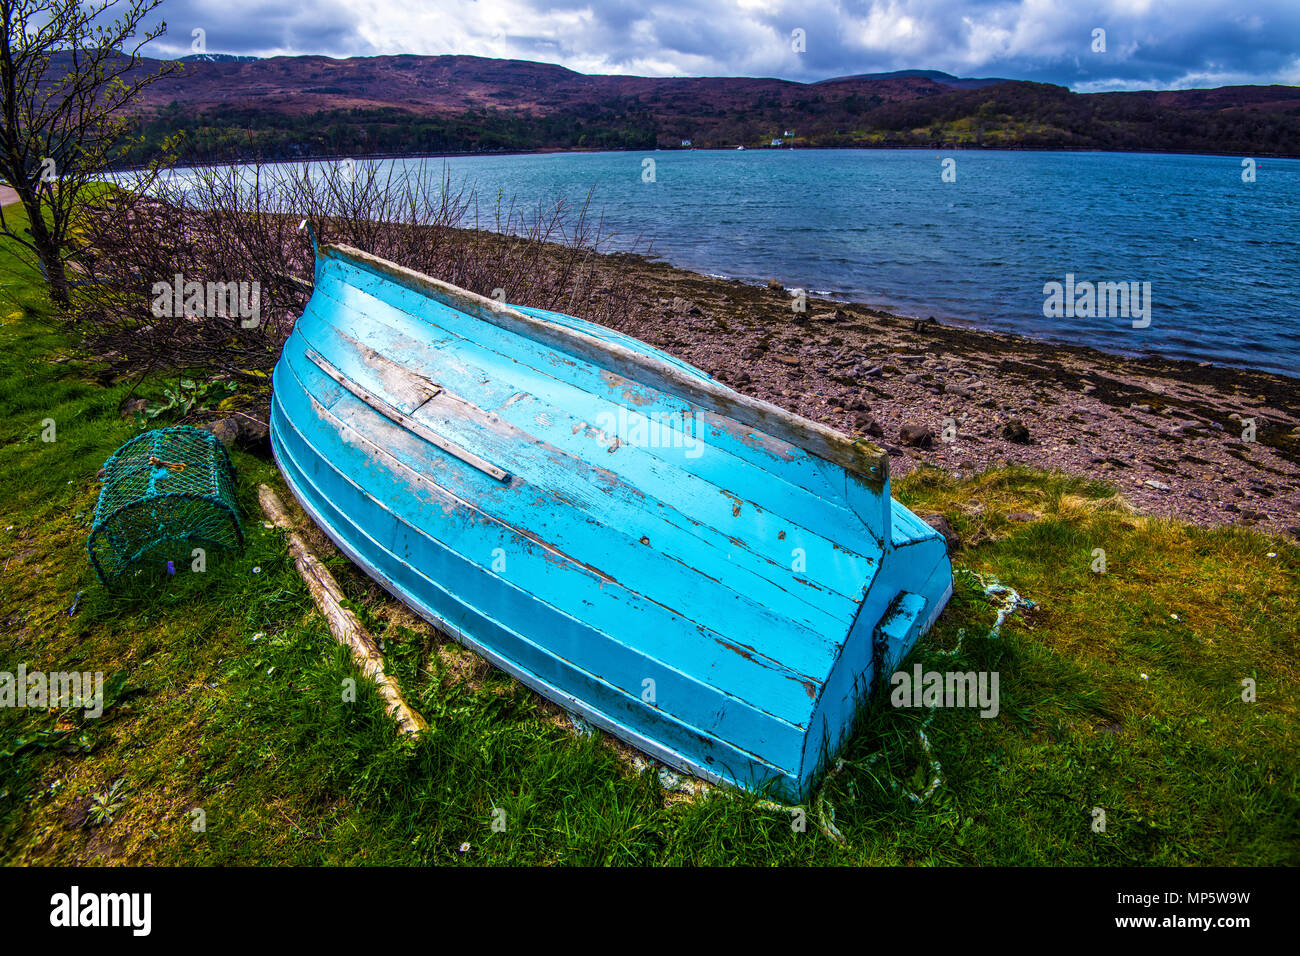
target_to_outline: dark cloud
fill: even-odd
[[[334,0],[281,3],[264,0],[166,0],[161,9],[169,25],[167,38],[154,46],[158,53],[188,53],[193,28],[205,29],[208,51],[262,55],[312,53],[335,56],[450,52],[544,60],[586,72],[643,73],[653,75],[750,75],[812,80],[847,74],[916,68],[937,69],[964,76],[1001,76],[1058,83],[1081,89],[1164,87],[1300,81],[1300,1],[1185,0],[1175,3],[1111,0],[1086,7],[1068,0],[619,0],[371,0],[365,6]],[[1095,29],[1105,29],[1106,52],[1092,51]],[[790,35],[802,29],[807,48],[796,53]]]
[[[368,55],[384,52],[363,39],[358,33],[359,15],[356,8],[340,2],[312,0],[302,4],[289,3],[194,0],[166,0],[159,9],[167,25],[167,34],[157,43],[158,51],[174,55],[190,53],[197,40],[193,31],[202,29],[207,52],[264,55],[280,53],[317,53],[335,56]]]

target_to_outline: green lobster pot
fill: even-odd
[[[129,569],[173,570],[192,567],[194,549],[215,550],[243,547],[243,537],[236,500],[234,470],[224,446],[213,434],[196,428],[180,426],[150,431],[127,442],[104,463],[102,485],[87,546],[90,560],[102,582],[112,585]]]

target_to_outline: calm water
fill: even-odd
[[[899,311],[1122,352],[1144,352],[1300,374],[1300,160],[1259,160],[1256,183],[1243,183],[1241,158],[1091,153],[755,150],[580,154],[453,158],[445,161],[454,184],[472,184],[489,210],[499,190],[528,204],[557,195],[579,198],[593,185],[606,226],[629,240],[638,234],[652,240],[658,256],[690,270],[760,282],[775,277],[790,286]],[[1078,281],[1150,282],[1152,304],[1149,328],[1135,329],[1129,317],[1045,318],[1043,285],[1072,273]],[[941,181],[941,160],[955,158],[956,182]],[[654,182],[643,181],[644,159],[654,159]]]

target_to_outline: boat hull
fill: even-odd
[[[752,408],[704,374],[637,341],[568,317],[489,305],[353,251],[328,246],[318,262],[317,289],[275,369],[271,445],[287,484],[306,512],[356,565],[435,626],[539,693],[659,760],[697,776],[795,800],[802,798],[845,740],[861,702],[937,617],[951,591],[951,570],[941,538],[890,498],[877,459],[767,407]],[[696,441],[631,442],[618,417],[654,423],[655,413],[695,415]]]

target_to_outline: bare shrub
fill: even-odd
[[[265,165],[202,167],[161,177],[143,189],[129,176],[86,226],[82,241],[95,252],[93,281],[80,288],[68,317],[86,337],[87,347],[118,370],[199,369],[250,382],[264,382],[309,294],[314,262],[308,237],[298,227],[303,218],[311,221],[321,241],[350,245],[487,296],[500,288],[509,302],[563,312],[604,324],[618,324],[625,316],[628,281],[616,270],[595,268],[611,238],[591,211],[591,192],[577,205],[562,199],[525,209],[512,203],[495,208],[490,230],[481,230],[476,194],[467,188],[454,189],[447,173],[422,164],[410,169],[373,159],[317,165]],[[178,283],[258,283],[260,319],[255,326],[231,310],[158,309],[158,299]]]

